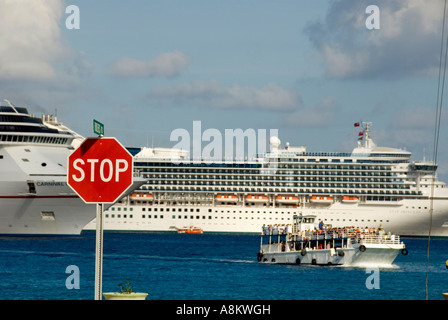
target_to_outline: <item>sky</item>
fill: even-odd
[[[344,0],[340,1],[308,0],[177,0],[132,0],[128,1],[96,0],[63,1],[59,0],[0,0],[0,99],[7,99],[17,106],[24,106],[37,115],[56,113],[60,121],[84,136],[94,136],[91,120],[95,119],[105,124],[105,136],[114,136],[126,147],[172,147],[177,143],[169,140],[173,130],[181,128],[193,134],[193,121],[200,121],[202,131],[212,128],[224,133],[226,129],[277,130],[282,144],[305,145],[309,151],[334,151],[349,152],[356,146],[359,129],[352,125],[360,121],[372,121],[372,135],[377,145],[405,149],[412,152],[414,160],[432,159],[444,4],[443,0]],[[443,102],[438,154],[439,176],[448,182],[447,118]],[[79,15],[69,8],[76,5]],[[373,4],[378,10],[365,10]],[[202,148],[208,143],[202,137]]]

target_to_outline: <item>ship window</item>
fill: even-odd
[[[55,215],[53,211],[42,211],[41,214],[41,220],[46,221],[55,221]]]
[[[30,193],[31,193],[35,194],[36,192],[35,184],[31,182],[32,183],[28,183],[29,194]]]

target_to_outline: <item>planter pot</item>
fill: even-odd
[[[111,292],[107,293],[103,293],[103,297],[104,296],[106,300],[145,300],[148,294],[149,293],[142,293],[138,292],[126,293],[114,292]]]

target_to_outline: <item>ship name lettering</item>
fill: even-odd
[[[40,181],[36,182],[37,186],[66,186],[66,183],[64,182],[38,182]]]

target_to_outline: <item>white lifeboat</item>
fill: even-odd
[[[276,202],[286,204],[298,204],[299,202],[299,201],[298,197],[292,196],[291,196],[280,195],[276,197]]]

